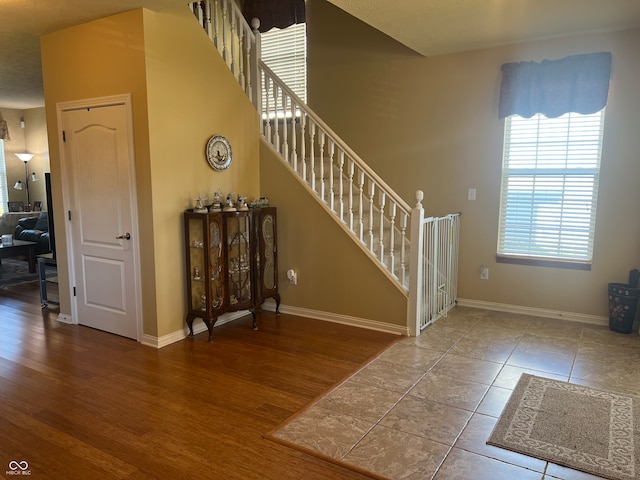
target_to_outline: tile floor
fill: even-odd
[[[541,376],[640,395],[640,335],[611,332],[607,326],[596,326],[558,320],[460,307],[456,307],[444,318],[427,328],[419,337],[403,339],[276,432],[273,436],[385,477],[394,479],[475,480],[523,480],[536,479],[591,480],[597,477],[485,444],[522,371]]]

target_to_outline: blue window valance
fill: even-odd
[[[611,72],[612,55],[609,51],[600,53],[575,55],[552,61],[509,63],[502,65],[502,80],[500,94],[499,119],[515,114],[528,118],[538,113],[542,113],[549,118],[555,118],[569,112],[584,114],[596,113],[606,106]]]

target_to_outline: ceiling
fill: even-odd
[[[430,56],[535,40],[586,33],[610,31],[640,27],[640,0],[397,0],[327,0],[333,4],[423,55]],[[64,28],[140,7],[158,11],[186,5],[186,0],[0,0],[0,67],[0,107],[18,109],[36,108],[44,105],[40,60],[39,36]]]
[[[636,0],[395,0],[327,0],[426,57],[431,56],[550,38],[554,38],[579,34],[620,30],[640,27],[640,1]]]
[[[142,7],[157,11],[186,5],[188,0],[0,0],[0,64],[0,107],[18,109],[26,109],[44,106],[39,37],[44,34],[51,33],[72,26],[126,11]]]

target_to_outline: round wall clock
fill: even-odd
[[[209,164],[214,170],[221,171],[225,170],[230,166],[232,159],[232,152],[230,143],[223,135],[214,135],[207,141],[206,152],[206,157]]]

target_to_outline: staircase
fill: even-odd
[[[260,130],[263,140],[270,145],[290,171],[387,276],[392,284],[407,296],[408,306],[407,333],[414,336],[454,306],[457,293],[457,245],[459,225],[459,214],[436,219],[424,217],[421,191],[416,192],[416,203],[413,208],[401,198],[306,104],[278,78],[260,58],[260,37],[257,18],[249,27],[234,0],[207,0],[190,3],[191,8],[239,83],[261,115]]]

